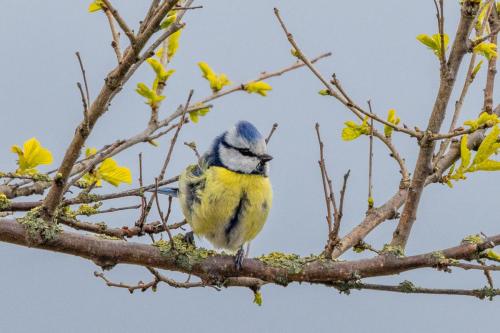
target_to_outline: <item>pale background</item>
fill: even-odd
[[[274,286],[263,287],[263,307],[252,304],[253,295],[246,289],[230,289],[219,292],[209,289],[178,290],[161,285],[157,293],[129,293],[125,290],[108,288],[92,275],[97,266],[79,258],[0,243],[0,332],[156,332],[179,331],[206,332],[379,331],[391,332],[486,331],[497,327],[499,303],[462,297],[395,294],[371,291],[353,291],[349,297],[323,286],[291,285],[286,288]],[[209,94],[208,84],[200,76],[196,63],[202,59],[237,82],[255,78],[260,71],[278,69],[292,62],[288,44],[271,10],[277,5],[302,48],[310,57],[329,50],[334,54],[318,66],[327,77],[335,71],[345,87],[360,104],[371,98],[376,112],[382,114],[395,107],[405,123],[424,127],[438,88],[438,60],[414,39],[417,34],[436,32],[433,0],[393,1],[216,1],[196,1],[205,8],[188,13],[179,51],[172,65],[177,71],[171,79],[161,111],[163,117],[183,103],[190,88],[195,89],[195,100]],[[343,122],[354,118],[333,99],[316,94],[322,85],[304,69],[268,81],[274,87],[268,98],[239,93],[215,102],[214,110],[199,122],[183,129],[167,176],[175,176],[194,156],[181,142],[195,140],[204,151],[212,138],[240,119],[251,120],[266,135],[274,121],[281,125],[270,143],[275,201],[266,227],[252,245],[252,256],[276,250],[304,254],[321,252],[326,238],[325,208],[317,163],[318,152],[313,123],[320,121],[326,146],[327,165],[338,189],[343,172],[352,169],[341,233],[347,232],[363,218],[366,204],[367,138],[347,143],[339,140]],[[88,1],[25,1],[1,0],[0,23],[0,103],[2,130],[0,134],[0,171],[15,169],[15,157],[8,148],[34,136],[54,152],[58,164],[82,114],[79,94],[74,83],[81,77],[74,52],[80,50],[87,69],[92,97],[96,95],[105,75],[115,64],[107,22],[101,13],[87,14]],[[437,184],[426,189],[407,251],[408,255],[457,245],[464,236],[481,231],[487,234],[498,233],[498,174],[477,174],[452,189]],[[147,120],[148,108],[133,90],[137,82],[153,80],[150,69],[144,67],[129,83],[94,130],[88,144],[97,147],[140,131]],[[429,269],[375,281],[398,283],[407,278],[420,286],[482,288],[486,282],[481,272],[458,272],[448,274]],[[388,156],[385,148],[376,142],[374,196],[378,205],[395,192],[399,179],[396,165]],[[137,152],[144,152],[146,181],[151,182],[159,170],[170,138],[163,138],[158,149],[145,144],[115,158],[120,163],[131,167],[137,179]],[[464,119],[474,117],[481,108],[484,68],[472,87],[464,107]],[[134,283],[151,279],[145,269],[120,265],[108,274],[113,280]],[[118,1],[113,2],[134,27],[147,8],[148,1]],[[396,222],[387,221],[366,240],[378,248],[389,241]],[[138,214],[130,212],[96,218],[114,226],[132,225]],[[395,134],[395,140],[413,170],[416,143]],[[446,31],[453,35],[459,13],[458,1],[447,1]],[[361,258],[350,250],[344,258]],[[176,206],[174,221],[182,218]]]

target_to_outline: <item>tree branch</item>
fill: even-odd
[[[234,266],[234,256],[212,254],[202,249],[196,249],[184,246],[184,251],[162,247],[130,242],[108,240],[69,232],[63,232],[41,242],[33,242],[24,227],[13,219],[3,218],[0,221],[0,241],[73,255],[88,259],[102,267],[111,267],[117,264],[129,264],[149,267],[153,267],[195,275],[204,280],[216,279],[220,281],[233,277],[246,277],[255,278],[266,282],[284,285],[294,282],[329,283],[333,281],[352,281],[353,277],[360,278],[390,275],[421,268],[438,266],[443,259],[434,252],[406,257],[399,257],[392,255],[382,255],[369,259],[341,262],[323,259],[293,259],[281,263],[273,261],[272,256],[255,259],[244,259],[242,270],[237,270]],[[447,259],[471,259],[476,257],[478,253],[494,245],[500,244],[500,235],[496,235],[479,244],[467,243],[438,252]]]
[[[446,67],[446,71],[442,71],[439,90],[431,115],[429,119],[426,132],[424,136],[420,141],[420,149],[415,168],[413,173],[413,177],[399,224],[394,232],[391,245],[399,247],[404,249],[406,245],[413,224],[415,220],[422,192],[427,178],[432,173],[432,158],[435,147],[435,141],[429,139],[430,134],[438,133],[444,120],[446,110],[456,79],[457,74],[463,57],[467,51],[467,43],[477,11],[479,7],[479,3],[471,0],[467,0],[463,2],[460,20],[451,53]]]

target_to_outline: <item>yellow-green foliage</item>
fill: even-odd
[[[165,29],[173,23],[177,18],[177,14],[174,12],[175,13],[171,13],[167,14],[167,15],[164,21],[161,22],[160,27],[161,29]]]
[[[497,124],[500,123],[500,120],[496,114],[490,114],[486,112],[482,112],[478,118],[465,121],[464,125],[468,126],[474,131],[480,128],[488,127],[492,127]]]
[[[202,102],[197,105],[194,106],[199,107],[200,107],[200,109],[195,110],[190,112],[189,113],[190,120],[194,123],[196,123],[199,121],[199,117],[203,117],[204,116],[211,110],[209,106],[201,108],[203,106]]]
[[[210,87],[214,93],[220,91],[223,87],[231,84],[231,82],[226,75],[227,74],[222,73],[218,74],[215,72],[213,70],[206,62],[199,62],[198,65],[202,73],[203,78],[210,82],[209,83]]]
[[[51,152],[47,149],[41,146],[40,142],[34,137],[23,143],[23,149],[17,145],[13,145],[10,151],[18,155],[17,163],[19,167],[16,172],[22,175],[27,174],[33,175],[38,173],[36,167],[43,164],[52,164],[53,158]]]
[[[78,185],[85,188],[95,183],[96,186],[101,186],[103,180],[116,187],[123,183],[132,184],[132,175],[129,167],[119,166],[115,160],[111,158],[107,158],[93,170],[88,173],[86,173],[78,183]],[[86,148],[86,158],[90,157],[96,154],[97,150],[94,148]]]
[[[471,74],[471,79],[473,80],[481,68],[482,64],[483,64],[483,60],[482,60],[478,62],[475,66]]]
[[[473,52],[481,54],[489,60],[494,57],[498,57],[497,49],[497,45],[493,43],[489,42],[482,42],[473,48]]]
[[[462,136],[461,143],[461,164],[449,178],[457,181],[461,179],[466,179],[465,174],[477,171],[500,171],[500,161],[490,159],[491,156],[497,154],[500,149],[500,143],[497,141],[500,134],[500,128],[496,124],[482,142],[477,151],[473,159],[472,158],[472,151],[467,147],[468,139],[467,135]]]
[[[396,114],[396,113],[395,109],[391,109],[388,111],[387,122],[388,122],[395,125],[398,125],[400,121],[400,119]],[[393,128],[393,127],[386,125],[384,125],[384,133],[387,138],[389,138],[392,136]]]
[[[481,253],[481,257],[482,257],[495,261],[500,262],[500,254],[492,249],[487,249]]]
[[[166,96],[158,95],[155,89],[151,89],[144,83],[141,82],[137,84],[136,92],[140,95],[146,98],[146,104],[150,105],[152,107],[156,107],[160,101],[161,102],[165,97]]]
[[[92,13],[104,9],[104,2],[101,0],[95,0],[90,4],[88,8],[88,12]]]
[[[244,90],[248,92],[249,93],[256,93],[262,96],[267,96],[267,92],[273,89],[272,88],[268,83],[267,83],[263,81],[254,81],[244,85]]]
[[[357,123],[353,121],[349,121],[345,122],[346,127],[343,128],[342,133],[342,139],[345,141],[350,141],[355,139],[362,135],[369,135],[371,132],[371,128],[369,124],[368,123],[368,117],[365,117],[362,123],[361,124],[357,124]]]
[[[416,37],[418,41],[419,41],[433,51],[436,56],[440,57],[442,51],[441,40],[441,35],[439,34],[435,34],[431,36],[430,36],[426,34],[421,34]],[[447,49],[449,41],[449,36],[446,34],[443,35],[444,47],[444,52]]]
[[[170,35],[167,40],[167,55],[168,61],[172,61],[171,60],[176,53],[178,49],[179,45],[179,41],[182,29],[179,29],[179,30]]]
[[[259,291],[255,291],[254,294],[254,300],[253,302],[259,306],[262,306],[263,301],[261,292]]]

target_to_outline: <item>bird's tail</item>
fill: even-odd
[[[162,188],[158,188],[158,193],[174,197],[178,197],[179,188],[165,187],[160,187]],[[151,192],[154,192],[156,190],[151,190]]]

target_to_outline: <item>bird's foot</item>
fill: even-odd
[[[235,267],[238,271],[242,269],[244,256],[244,252],[243,247],[240,247],[240,248],[237,252],[234,259]]]
[[[189,231],[191,232],[187,232],[184,236],[184,242],[185,242],[193,246],[195,246],[194,235],[193,231]]]

